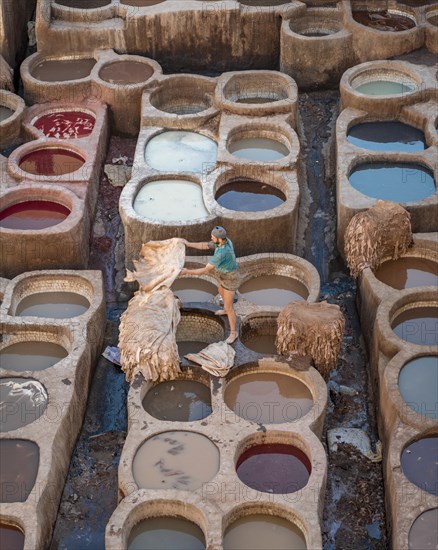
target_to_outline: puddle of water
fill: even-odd
[[[370,122],[358,124],[350,128],[347,138],[349,142],[359,147],[372,150],[411,152],[420,151],[424,150],[426,145],[424,133],[416,128],[396,121],[384,121],[382,122]]]
[[[43,370],[52,366],[68,355],[68,353],[62,346],[48,342],[40,342],[26,341],[16,343],[6,347],[0,351],[0,364],[3,369],[17,372],[32,371],[38,371]]]
[[[39,449],[37,445],[31,441],[25,440],[5,439],[0,441],[0,462],[1,466],[0,477],[0,502],[4,503],[19,502],[23,502],[26,500],[34,486],[38,471],[39,465]]]
[[[259,306],[272,306],[283,307],[291,301],[298,300],[306,300],[309,294],[307,289],[302,283],[295,279],[277,275],[263,275],[261,276],[252,278],[242,284],[239,289],[239,293],[247,300]]]
[[[398,381],[399,390],[405,402],[414,410],[420,414],[436,419],[438,418],[438,356],[423,356],[412,360],[405,364],[401,370]]]
[[[431,346],[438,345],[438,307],[419,307],[407,310],[397,316],[392,325],[393,330],[396,335],[403,340],[414,344]]]
[[[39,230],[54,226],[60,223],[66,219],[70,213],[70,210],[62,204],[49,201],[29,201],[18,203],[8,207],[0,212],[0,227],[8,229],[21,230]]]
[[[88,310],[90,306],[89,301],[82,295],[72,292],[42,292],[27,296],[20,301],[15,312],[15,316],[33,316],[63,319],[75,317],[82,314]]]
[[[134,526],[129,536],[127,550],[204,550],[206,546],[203,532],[196,524],[184,519],[169,517],[158,517],[144,520]]]
[[[89,76],[92,69],[96,63],[96,60],[92,58],[86,58],[82,59],[50,60],[43,60],[31,69],[31,73],[34,78],[38,80],[49,82],[64,81],[68,81],[85,78]]]
[[[375,274],[376,278],[387,285],[399,290],[406,288],[412,288],[422,286],[438,286],[438,263],[423,258],[405,257],[397,260],[393,260],[385,262],[376,270]]]
[[[434,436],[421,439],[410,444],[402,451],[401,460],[401,466],[404,473],[409,480],[418,487],[427,492],[433,495],[438,495],[438,437]]]

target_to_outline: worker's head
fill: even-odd
[[[223,227],[219,226],[215,226],[211,232],[211,238],[213,242],[218,243],[226,240],[227,236],[226,230]]]

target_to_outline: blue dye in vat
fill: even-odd
[[[410,152],[421,151],[425,149],[425,137],[423,132],[409,125],[396,121],[385,121],[383,122],[370,122],[358,124],[350,128],[347,138],[349,142],[359,147],[370,150]]]

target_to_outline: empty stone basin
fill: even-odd
[[[438,345],[438,307],[416,307],[408,309],[396,316],[392,324],[392,329],[397,336],[405,341],[413,344],[422,345],[434,346]]]
[[[177,115],[191,115],[199,113],[209,109],[212,105],[212,94],[214,90],[214,84],[200,78],[196,79],[196,77],[175,76],[162,81],[157,90],[151,93],[149,100],[151,105],[157,109],[164,112]]]
[[[423,286],[438,286],[438,263],[427,259],[416,257],[408,257],[410,256],[393,260],[389,260],[385,262],[376,270],[374,274],[378,280],[398,290]]]
[[[281,142],[268,138],[258,137],[260,138],[244,138],[233,141],[227,146],[230,153],[239,158],[260,162],[274,162],[288,156],[290,152],[288,148]]]
[[[19,528],[7,523],[0,522],[0,539],[2,546],[2,550],[22,550],[24,546],[25,537],[23,532]]]
[[[433,508],[435,509],[428,510],[419,515],[412,525],[409,533],[408,542],[408,550],[435,550],[437,546],[438,536],[438,508]]]
[[[39,230],[48,228],[57,225],[66,219],[70,213],[70,210],[62,204],[49,201],[31,201],[21,202],[8,207],[0,212],[0,228],[19,230]]]
[[[203,198],[202,187],[196,182],[185,180],[165,179],[147,182],[139,191],[134,201],[134,209],[140,216],[150,219],[158,219],[164,222],[186,222],[207,217],[209,213],[205,206]]]
[[[221,90],[221,94],[224,99],[230,102],[242,104],[258,104],[271,103],[288,99],[290,94],[292,94],[291,83],[285,76],[278,73],[265,73],[261,71],[255,72],[244,72],[232,75]]]
[[[304,535],[300,529],[294,524],[282,518],[271,515],[259,514],[253,514],[239,518],[226,529],[223,542],[223,546],[224,550],[248,550],[249,547],[253,550],[264,550],[268,549],[275,550],[306,550],[307,548]]]
[[[417,413],[434,419],[438,419],[438,355],[433,356],[424,356],[416,358],[406,363],[401,370],[399,375],[398,384],[400,393],[406,404]]]
[[[145,153],[145,160],[148,165],[160,171],[175,172],[184,172],[203,173],[211,170],[215,167],[217,155],[217,143],[211,139],[205,136],[194,132],[182,131],[166,131],[154,137],[146,144]]]
[[[242,322],[240,330],[240,340],[248,349],[266,355],[277,355],[277,351],[275,343],[277,330],[277,321],[276,317],[261,316],[253,315]]]
[[[402,163],[376,162],[361,164],[354,168],[350,174],[349,179],[352,186],[360,192],[369,197],[397,202],[414,202],[419,201],[435,193],[436,189],[433,174],[429,169],[418,164]]]
[[[301,17],[290,19],[289,26],[292,31],[303,36],[317,38],[329,36],[337,33],[342,30],[342,24],[340,19],[324,15],[323,17],[319,16],[313,11],[312,12]]]
[[[0,123],[6,120],[14,114],[14,111],[6,106],[0,105]]]
[[[424,133],[416,128],[397,121],[384,121],[382,122],[371,122],[361,123],[353,126],[349,129],[347,137],[349,142],[359,147],[370,150],[409,152],[423,151],[426,145]]]
[[[278,275],[261,275],[261,276],[250,278],[241,285],[238,292],[247,300],[259,306],[267,306],[284,307],[288,302],[299,300],[306,300],[309,295],[307,288],[299,281],[290,277]]]
[[[19,164],[20,169],[31,174],[42,176],[58,176],[72,173],[80,169],[86,161],[77,153],[67,149],[52,147],[47,147],[35,150],[25,155],[20,159]]]
[[[353,16],[354,20],[363,25],[379,31],[390,32],[398,32],[408,30],[414,28],[416,25],[415,17],[399,10],[381,10],[377,11],[353,10]]]
[[[227,384],[224,397],[226,405],[238,416],[252,422],[264,424],[273,424],[297,421],[311,410],[313,406],[313,397],[308,387],[298,379],[281,373],[267,372],[251,372],[232,378]]]
[[[253,212],[269,210],[277,207],[284,203],[286,199],[285,195],[279,190],[273,186],[258,181],[250,180],[238,180],[226,184],[219,188],[216,194],[216,200],[221,206],[230,210],[246,212]]]
[[[86,78],[90,75],[92,69],[97,62],[94,58],[83,58],[79,59],[44,59],[31,68],[31,73],[32,77],[38,80],[48,82],[53,82],[68,81]]]
[[[133,476],[139,488],[163,490],[164,489],[173,489],[194,491],[213,478],[219,470],[219,451],[212,441],[203,435],[194,432],[182,431],[169,431],[154,436],[144,442],[139,448],[133,460]]]
[[[7,346],[0,350],[0,367],[8,371],[22,372],[27,371],[37,371],[44,370],[53,366],[68,355],[67,350],[61,346],[55,343],[39,341],[22,341]]]
[[[88,299],[81,295],[73,292],[40,292],[24,297],[18,304],[15,311],[15,316],[31,316],[51,318],[64,319],[75,317],[81,315],[89,309],[90,305]]]
[[[194,523],[185,519],[170,517],[157,517],[143,520],[134,526],[129,536],[127,546],[127,550],[204,550],[206,547],[205,538],[201,529]]]
[[[239,458],[236,467],[238,477],[246,485],[258,491],[274,494],[282,494],[293,493],[305,487],[309,479],[311,471],[311,464],[306,454],[295,446],[283,444],[264,444],[254,446],[245,451]]]
[[[63,6],[80,9],[94,9],[102,7],[111,4],[111,0],[56,0],[56,4]]]
[[[47,137],[61,139],[73,139],[87,136],[91,134],[94,128],[95,122],[95,117],[88,113],[81,111],[58,111],[60,112],[49,113],[38,118],[32,123],[35,127],[43,132]]]
[[[212,411],[211,402],[211,395],[209,387],[200,382],[189,380],[172,380],[174,381],[164,382],[158,384],[149,390],[142,401],[143,408],[151,415],[160,420],[186,422],[200,420],[210,415]]]
[[[121,60],[105,64],[99,72],[99,77],[103,80],[112,84],[136,84],[145,82],[150,79],[154,71],[150,65],[144,62],[129,60]]]
[[[43,413],[47,406],[48,396],[47,391],[41,383],[33,379],[17,378],[0,378],[0,432],[8,432],[20,428],[37,420]]]
[[[1,466],[0,475],[0,502],[4,503],[19,502],[23,502],[27,499],[35,484],[39,466],[39,450],[38,445],[31,441],[18,439],[4,439],[0,441],[0,462]]]
[[[204,279],[191,277],[185,277],[175,280],[171,287],[171,289],[174,293],[183,303],[194,302],[211,302],[218,293],[217,286],[210,282]]]
[[[438,495],[438,436],[431,436],[420,439],[409,444],[403,449],[401,457],[401,466],[405,475],[411,482],[424,491],[434,495]]]

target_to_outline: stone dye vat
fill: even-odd
[[[197,353],[212,343],[225,339],[225,331],[224,324],[221,318],[216,316],[211,312],[206,310],[192,309],[187,311],[182,311],[181,319],[176,332],[176,339],[181,360],[183,360],[184,356],[190,353]]]
[[[269,316],[261,314],[259,317],[256,313],[248,315],[241,323],[239,339],[245,347],[257,353],[260,353],[264,355],[277,355],[277,352],[275,342],[277,330],[277,320],[276,316]]]
[[[71,292],[40,292],[42,293],[28,295],[21,301],[17,305],[13,315],[20,317],[45,317],[61,319],[66,319],[76,317],[86,312],[90,305],[88,299],[78,294]]]
[[[171,287],[171,288],[174,293],[183,303],[190,302],[212,302],[218,292],[217,285],[209,280],[197,277],[182,277],[175,280]]]
[[[438,307],[413,307],[404,311],[395,317],[392,323],[392,327],[396,335],[403,340],[412,344],[428,346],[434,346],[438,345]]]
[[[81,80],[89,77],[92,69],[96,63],[96,59],[92,58],[81,58],[73,59],[44,59],[32,66],[31,75],[35,80],[46,82],[58,82],[76,80]]]
[[[19,167],[22,171],[38,176],[59,176],[73,173],[81,169],[85,163],[85,159],[81,156],[72,150],[50,147],[35,150],[23,156],[20,160]]]
[[[0,311],[3,322],[3,337],[0,346],[0,412],[2,428],[0,436],[1,474],[1,500],[4,504],[0,525],[0,530],[4,523],[16,525],[25,533],[25,548],[46,548],[49,544],[73,448],[83,420],[93,365],[101,350],[105,321],[105,311],[101,273],[97,272],[42,271],[22,274],[9,282],[4,289],[4,297]],[[36,294],[49,288],[75,292],[87,296],[88,310],[72,324],[70,319],[52,319],[18,317],[14,316],[15,309],[26,296]]]
[[[32,124],[47,137],[61,139],[74,139],[87,136],[91,134],[95,125],[95,118],[92,114],[82,111],[68,110],[70,111],[59,111],[39,116]]]
[[[25,108],[25,104],[22,98],[6,90],[0,90],[0,150],[4,149],[14,144],[18,139],[20,135],[23,116]]]
[[[284,203],[286,199],[282,192],[278,190],[274,187],[260,182],[247,180],[239,180],[224,185],[218,192],[215,197],[219,205],[230,210],[245,212],[253,212],[271,210]]]
[[[228,148],[229,152],[236,157],[258,162],[273,162],[281,159],[289,155],[289,150],[284,144],[269,138],[243,138],[234,141]]]
[[[23,532],[17,527],[13,525],[0,521],[0,540],[2,541],[2,545],[5,550],[23,550],[25,538]]]
[[[383,263],[374,273],[375,277],[380,281],[390,287],[400,290],[407,288],[413,288],[423,286],[438,286],[438,263],[430,260],[418,257],[408,256],[393,260],[389,260]]]
[[[424,491],[436,496],[438,493],[438,471],[437,467],[438,457],[438,437],[434,436],[429,436],[410,443],[403,451],[401,458],[401,467],[406,477],[413,483]]]
[[[299,281],[278,275],[261,275],[261,276],[250,279],[243,283],[238,292],[247,300],[259,306],[266,306],[283,307],[291,301],[299,301],[307,299],[308,295],[307,288]]]
[[[173,517],[163,517],[144,520],[136,525],[130,533],[127,546],[128,550],[165,550],[169,548],[176,550],[205,550],[205,538],[201,529],[195,524],[186,520]]]
[[[426,148],[424,133],[416,128],[397,121],[385,121],[381,122],[367,122],[358,124],[350,127],[347,137],[348,141],[353,144],[364,149],[372,150],[391,151],[410,152],[421,151]]]
[[[409,550],[432,550],[436,544],[438,536],[438,508],[428,510],[419,515],[412,525],[409,534],[408,545],[409,543]]]
[[[60,223],[66,219],[70,213],[70,210],[62,204],[49,201],[28,201],[26,202],[18,203],[6,208],[0,212],[0,227],[9,229],[28,230],[39,230],[54,226]]]
[[[434,419],[438,419],[438,355],[433,355],[429,356],[421,356],[407,362],[402,368],[399,375],[398,385],[401,396],[407,405],[416,412]]]

